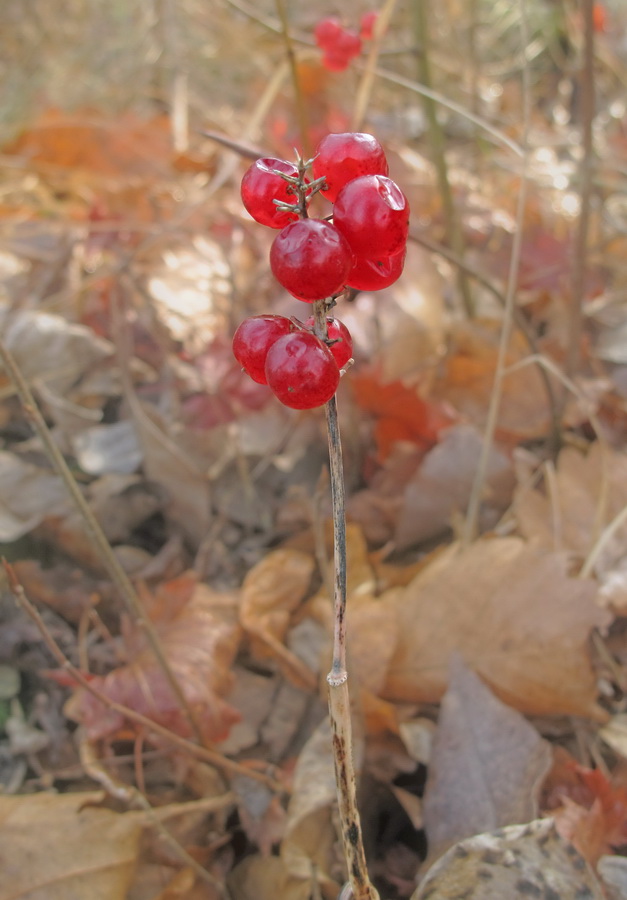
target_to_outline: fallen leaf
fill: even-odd
[[[483,437],[473,425],[457,425],[445,432],[439,444],[427,453],[416,474],[407,485],[402,499],[393,540],[396,548],[403,549],[439,534],[451,525],[451,518],[454,513],[464,513],[468,504],[483,444]],[[485,506],[490,508],[493,520],[509,505],[514,484],[514,478],[511,464],[505,455],[493,448],[489,454],[484,490]]]
[[[383,384],[377,374],[365,372],[353,375],[350,383],[356,403],[362,411],[372,415],[375,421],[374,434],[377,446],[377,454],[379,461],[384,461],[390,453],[395,443],[399,441],[407,441],[424,448],[432,447],[439,438],[441,431],[453,424],[454,416],[443,404],[423,399],[416,388],[406,386],[398,380]]]
[[[246,858],[235,867],[228,877],[227,882],[231,896],[243,900],[304,900],[310,900],[312,893],[313,870],[310,878],[304,879],[291,876],[283,860],[279,857],[264,857],[260,855],[253,855]],[[324,893],[325,900],[330,900],[335,895]]]
[[[124,900],[132,880],[138,853],[144,813],[121,814],[99,806],[105,795],[101,792],[59,794],[44,793],[22,796],[0,796],[0,868],[2,875],[0,886],[0,900],[68,900],[72,897],[94,900]]]
[[[68,505],[67,492],[60,478],[49,471],[26,462],[16,455],[8,452],[0,452],[0,542],[5,543],[13,542],[34,529],[46,515],[66,513]]]
[[[531,490],[519,487],[515,495],[515,509],[522,533],[555,549],[569,550],[582,563],[605,528],[627,505],[627,455],[596,441],[586,455],[572,448],[563,449],[557,461],[555,476],[555,491],[549,496],[539,489]],[[621,569],[627,537],[627,524],[623,524],[610,537],[597,557],[594,571],[606,588],[603,595],[607,601],[627,602],[627,590],[624,584],[624,573]],[[616,590],[611,590],[613,582]]]
[[[535,897],[547,900],[603,900],[603,891],[585,861],[572,846],[559,837],[551,819],[542,819],[523,825],[511,826],[468,839],[452,847],[429,869],[410,900],[497,900]]]
[[[281,665],[285,673],[307,688],[314,689],[317,681],[315,674],[293,653],[283,643],[293,614],[303,600],[309,587],[315,565],[312,557],[297,550],[285,548],[270,552],[248,572],[241,589],[240,621],[247,633],[254,638],[253,651],[263,648],[266,656],[274,657]]]
[[[437,383],[433,399],[448,402],[462,415],[482,429],[485,424],[494,381],[500,335],[500,322],[475,322],[458,326],[453,335],[451,351],[446,361],[443,376]],[[549,410],[543,383],[536,367],[529,365],[507,374],[504,381],[496,434],[497,439],[518,444],[521,440],[545,436],[549,425]],[[515,331],[505,360],[509,368],[529,355],[529,349],[520,333]]]
[[[174,615],[170,614],[156,624],[164,653],[198,722],[205,739],[215,742],[227,736],[230,725],[239,720],[239,714],[221,698],[231,687],[232,676],[230,670],[239,645],[240,630],[235,618],[235,597],[230,594],[218,594],[202,583],[194,587],[189,598]],[[190,725],[141,631],[137,628],[129,635],[130,662],[103,676],[92,676],[91,683],[111,700],[125,705],[183,736],[191,736]],[[124,718],[120,714],[106,707],[90,693],[80,687],[66,704],[66,715],[84,725],[89,739],[94,740],[113,734],[123,726]]]
[[[453,844],[473,835],[509,825],[527,822],[537,817],[539,789],[552,761],[550,746],[520,714],[497,700],[472,670],[455,654],[452,658],[449,686],[442,702],[438,726],[432,751],[423,806],[430,860],[435,860]]]
[[[336,790],[330,725],[325,719],[308,740],[299,757],[294,776],[293,789],[289,804],[285,835],[281,848],[281,857],[289,874],[293,877],[309,881],[315,865],[320,884],[338,892],[345,873],[338,870],[336,844],[337,836],[334,824],[334,811],[336,803]],[[354,751],[358,760],[361,751],[361,746],[357,744]]]
[[[592,581],[568,577],[566,557],[528,544],[516,537],[481,540],[464,551],[456,544],[438,553],[406,589],[390,591],[383,599],[398,620],[399,638],[382,696],[390,700],[410,702],[438,702],[446,689],[450,656],[456,651],[504,702],[525,713],[540,715],[558,714],[587,715],[603,722],[608,716],[596,703],[596,681],[586,644],[592,628],[607,626],[611,617],[595,604],[597,587]]]

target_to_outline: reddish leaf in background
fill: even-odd
[[[600,770],[593,770],[577,764],[573,759],[565,771],[566,783],[554,785],[550,793],[549,808],[556,803],[560,803],[559,809],[548,809],[555,820],[557,829],[562,837],[572,842],[591,865],[595,866],[602,855],[613,853],[615,849],[627,844],[627,786],[612,784]]]
[[[352,376],[351,383],[356,404],[364,411],[371,414],[376,419],[374,432],[378,461],[383,462],[389,455],[395,443],[399,441],[406,441],[427,449],[437,443],[443,430],[451,426],[455,421],[455,415],[442,404],[429,402],[420,397],[416,388],[407,387],[399,381],[381,384],[375,374],[361,374]]]
[[[215,741],[225,739],[230,728],[240,717],[239,713],[221,698],[231,686],[231,666],[238,648],[241,631],[236,619],[236,595],[215,592],[203,584],[191,584],[187,575],[163,585],[145,604],[156,626],[165,655],[199,724],[204,740]],[[126,642],[130,661],[104,676],[95,676],[90,682],[111,700],[122,704],[185,737],[191,737],[190,725],[141,631],[132,625]],[[83,724],[90,739],[95,740],[115,734],[124,724],[124,717],[104,705],[81,687],[66,704],[66,715]]]

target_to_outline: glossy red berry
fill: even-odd
[[[314,30],[314,36],[317,46],[325,50],[334,46],[337,39],[343,30],[342,24],[338,18],[334,17],[325,17],[318,22]]]
[[[275,278],[294,296],[306,302],[313,302],[339,293],[345,286],[347,277],[352,265],[353,254],[346,240],[334,225],[322,220],[307,218],[290,224],[277,235],[270,250],[270,265]]]
[[[339,193],[334,206],[333,223],[347,240],[355,256],[378,259],[388,257],[402,250],[407,240],[409,221],[409,205],[406,197],[396,183],[383,175],[365,175],[348,182]]]
[[[353,344],[352,337],[347,327],[341,321],[331,317],[327,317],[327,327],[329,344],[329,348],[339,368],[343,368],[352,356],[353,348]],[[313,329],[315,324],[315,318],[311,315],[305,323],[307,328]]]
[[[312,170],[314,179],[324,176],[327,184],[327,189],[320,192],[331,201],[335,201],[340,190],[350,181],[360,176],[380,174],[386,176],[388,172],[388,166],[384,151],[378,141],[372,135],[363,133],[328,134],[317,146]]]
[[[363,13],[360,23],[360,37],[364,40],[368,40],[372,39],[374,26],[378,16],[378,12],[374,11]]]
[[[311,409],[322,405],[330,400],[337,388],[340,376],[338,366],[330,350],[312,332],[302,331],[295,331],[278,339],[269,350],[266,360],[265,371],[268,385],[280,401],[285,405],[294,409]]]
[[[297,176],[298,172],[297,167],[288,161],[272,158],[260,158],[251,165],[244,175],[241,184],[241,195],[244,206],[252,217],[259,223],[274,228],[281,228],[298,219],[298,215],[293,212],[279,210],[273,201],[277,199],[284,203],[292,204],[296,203],[296,196],[288,182],[275,172],[275,170],[291,176]]]
[[[233,338],[233,354],[242,367],[253,380],[260,384],[266,384],[265,364],[268,351],[278,338],[290,333],[295,327],[287,317],[272,315],[257,315],[245,319],[238,327]]]
[[[406,255],[405,248],[398,253],[390,257],[379,258],[367,257],[355,257],[352,269],[348,278],[349,287],[369,291],[380,290],[393,284],[402,274]]]

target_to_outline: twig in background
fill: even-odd
[[[166,658],[157,633],[142,604],[128,576],[118,561],[101,527],[84,497],[54,440],[34,397],[17,363],[0,337],[0,359],[19,397],[26,415],[33,425],[54,468],[64,483],[72,500],[84,521],[88,532],[104,566],[119,592],[136,625],[143,631],[154,654],[180,707],[198,740],[203,742],[201,729]]]
[[[374,25],[372,41],[356,96],[352,121],[352,130],[361,131],[373,88],[377,62],[380,52],[382,39],[386,32],[396,4],[396,0],[387,0],[379,11]]]
[[[479,514],[487,472],[489,458],[494,438],[503,389],[503,383],[505,375],[507,355],[515,318],[516,293],[522,245],[523,221],[526,200],[527,178],[527,153],[523,158],[521,178],[517,204],[516,227],[512,246],[506,294],[506,301],[498,351],[497,361],[481,451],[473,484],[462,535],[462,546],[468,546],[477,536]],[[522,117],[522,144],[526,149],[531,116],[531,95],[528,65],[526,63],[522,71],[523,104]],[[526,0],[519,0],[521,46],[526,48],[528,37]]]
[[[444,134],[438,118],[434,98],[425,95],[422,100],[428,125],[428,138],[431,145],[432,161],[436,169],[448,243],[459,258],[463,258],[465,250],[463,233],[455,207],[448,171]],[[426,4],[421,0],[415,0],[412,4],[416,42],[421,49],[418,54],[418,67],[419,79],[429,90],[432,85],[429,56],[429,31]],[[472,319],[476,313],[469,283],[465,271],[457,268],[458,285],[467,316]]]
[[[36,625],[44,642],[61,668],[69,673],[77,683],[106,707],[171,743],[195,757],[209,763],[219,769],[259,781],[274,791],[286,794],[287,788],[269,776],[229,759],[216,751],[189,741],[130,708],[112,700],[94,686],[71,662],[65,655],[52,635],[38,611],[29,600],[11,565],[3,559],[2,562],[9,581],[10,588],[18,605],[26,612]]]
[[[281,22],[283,39],[290,68],[295,97],[296,109],[302,147],[301,152],[304,157],[309,157],[311,153],[311,143],[308,116],[299,75],[296,56],[292,40],[290,34],[288,17],[285,6],[284,0],[275,0],[276,8]]]

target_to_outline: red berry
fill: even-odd
[[[361,18],[360,27],[360,37],[364,40],[368,40],[372,39],[374,26],[379,14],[375,11],[371,11],[363,14]]]
[[[348,29],[342,29],[340,33],[336,38],[334,46],[331,48],[346,55],[350,59],[358,55],[361,51],[361,39],[357,33]]]
[[[334,208],[333,223],[344,236],[356,256],[378,259],[388,257],[402,250],[407,238],[409,222],[409,205],[406,197],[394,181],[382,175],[365,175],[348,182],[339,192]]]
[[[340,321],[332,317],[327,317],[328,340],[333,342],[329,344],[329,348],[337,364],[340,369],[345,366],[348,361],[352,357],[353,345],[352,337],[347,327]],[[315,324],[315,319],[312,315],[305,323],[306,327],[313,329]]]
[[[328,199],[334,203],[341,188],[350,181],[360,176],[380,174],[386,176],[388,172],[388,164],[382,147],[373,135],[362,133],[328,134],[318,145],[313,164],[313,175],[315,179],[324,176],[327,183],[327,189],[321,192]]]
[[[267,354],[265,371],[268,385],[280,401],[287,406],[294,409],[308,409],[320,406],[329,401],[337,389],[340,377],[338,366],[330,350],[312,332],[296,331],[278,339],[272,346]]]
[[[407,250],[404,249],[392,256],[378,259],[367,257],[355,257],[353,267],[348,278],[348,284],[353,288],[370,291],[383,289],[394,283],[400,276],[403,270]]]
[[[328,50],[323,53],[322,60],[322,64],[327,70],[337,72],[346,70],[350,63],[350,59],[342,53],[340,53]]]
[[[259,315],[245,319],[238,327],[233,338],[233,354],[242,367],[253,380],[260,384],[266,384],[265,367],[266,358],[269,350],[278,338],[290,333],[294,328],[292,322],[286,317],[274,315]]]
[[[296,195],[292,192],[290,184],[272,170],[277,170],[291,176],[297,176],[298,172],[297,167],[288,161],[272,158],[262,158],[255,161],[244,174],[241,184],[241,193],[243,204],[251,216],[258,222],[273,228],[281,228],[297,219],[297,213],[279,210],[273,200],[277,199],[285,203],[292,204],[296,202]]]
[[[335,17],[327,17],[320,20],[317,24],[314,30],[314,35],[316,43],[321,49],[327,49],[333,47],[339,35],[343,30],[340,20]]]
[[[290,224],[277,235],[270,250],[270,265],[275,278],[294,296],[306,302],[316,301],[338,293],[344,288],[352,263],[353,254],[347,242],[335,226],[323,220],[307,218]]]

